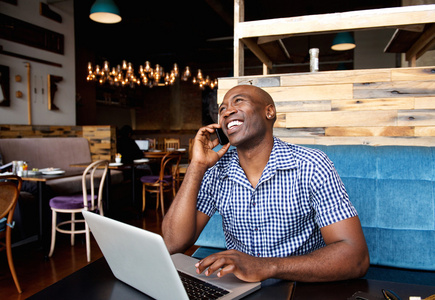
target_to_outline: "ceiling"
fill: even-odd
[[[106,59],[113,64],[118,64],[124,59],[138,65],[148,60],[153,65],[158,63],[166,68],[171,68],[174,61],[182,68],[188,64],[192,69],[201,68],[204,72],[214,77],[231,76],[233,60],[233,0],[145,1],[115,0],[121,12],[123,20],[117,24],[101,24],[91,21],[88,16],[93,0],[75,1],[76,48],[93,54],[95,63],[101,64]],[[309,0],[302,1],[288,0],[245,0],[245,21],[297,16],[396,6],[400,6],[400,0],[356,0],[348,1],[331,0],[327,1]],[[328,35],[317,35],[284,39],[282,45],[277,42],[262,45],[263,49],[272,59],[275,64],[277,73],[282,73],[283,67],[307,70],[308,49],[314,47],[320,48],[321,58],[325,61],[345,61],[353,59],[353,51],[337,52],[328,49],[334,36]],[[261,72],[262,64],[249,51],[245,51],[245,74]]]

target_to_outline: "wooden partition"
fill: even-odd
[[[435,66],[434,67],[379,69],[288,74],[266,75],[219,79],[218,103],[221,103],[227,90],[238,84],[252,84],[263,88],[270,93],[276,104],[278,118],[275,126],[274,135],[286,141],[298,144],[322,144],[326,145],[339,144],[396,145],[435,146]]]
[[[116,128],[113,126],[67,126],[33,125],[0,125],[0,138],[29,138],[52,137],[85,137],[89,141],[91,156],[94,161],[100,159],[106,159],[113,162],[116,152]]]
[[[116,152],[116,128],[110,125],[104,126],[98,125],[100,126],[83,126],[83,136],[89,140],[91,155],[93,161],[104,159],[111,161],[114,161]]]

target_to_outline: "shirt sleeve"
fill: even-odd
[[[211,217],[213,216],[216,211],[215,189],[217,185],[217,179],[216,172],[212,172],[214,168],[210,168],[205,174],[202,181],[198,195],[197,200],[197,210],[198,210]]]
[[[359,215],[350,201],[344,185],[333,164],[325,154],[323,158],[317,166],[312,181],[312,204],[316,213],[315,218],[316,222],[320,227],[324,227],[345,219]]]

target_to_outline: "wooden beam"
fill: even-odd
[[[243,53],[244,48],[243,44],[239,36],[239,29],[240,23],[244,21],[244,0],[234,0],[234,67],[234,73],[233,71],[235,77],[242,76],[244,75],[244,51]]]
[[[27,70],[27,95],[28,113],[28,125],[32,125],[32,118],[31,93],[31,68],[30,63],[25,63],[25,66]]]
[[[408,61],[415,57],[415,59],[417,59],[425,53],[435,42],[435,24],[432,24],[420,37],[412,46],[406,53],[406,60]]]
[[[267,55],[257,44],[253,39],[242,39],[243,43],[253,52],[260,61],[270,69],[272,69],[272,62],[268,56]]]
[[[266,36],[258,37],[257,42],[258,46],[259,45],[271,42],[278,40],[280,40],[294,36],[291,34],[287,34],[289,35],[270,36]]]
[[[320,33],[346,31],[352,31],[360,29],[364,29],[395,28],[399,26],[417,24],[435,23],[435,4],[420,5],[400,7],[376,9],[327,14],[264,20],[244,22],[237,25],[237,30],[238,38],[242,39],[247,38],[280,35],[304,35]]]

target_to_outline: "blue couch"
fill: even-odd
[[[423,270],[424,274],[432,276],[435,285],[435,206],[435,147],[388,146],[336,145],[331,146],[317,145],[307,145],[305,146],[319,149],[326,153],[333,162],[346,187],[350,198],[358,212],[369,249],[371,262],[373,266],[411,270]],[[196,243],[200,247],[194,255],[198,257],[226,247],[222,232],[221,215],[214,215]]]

